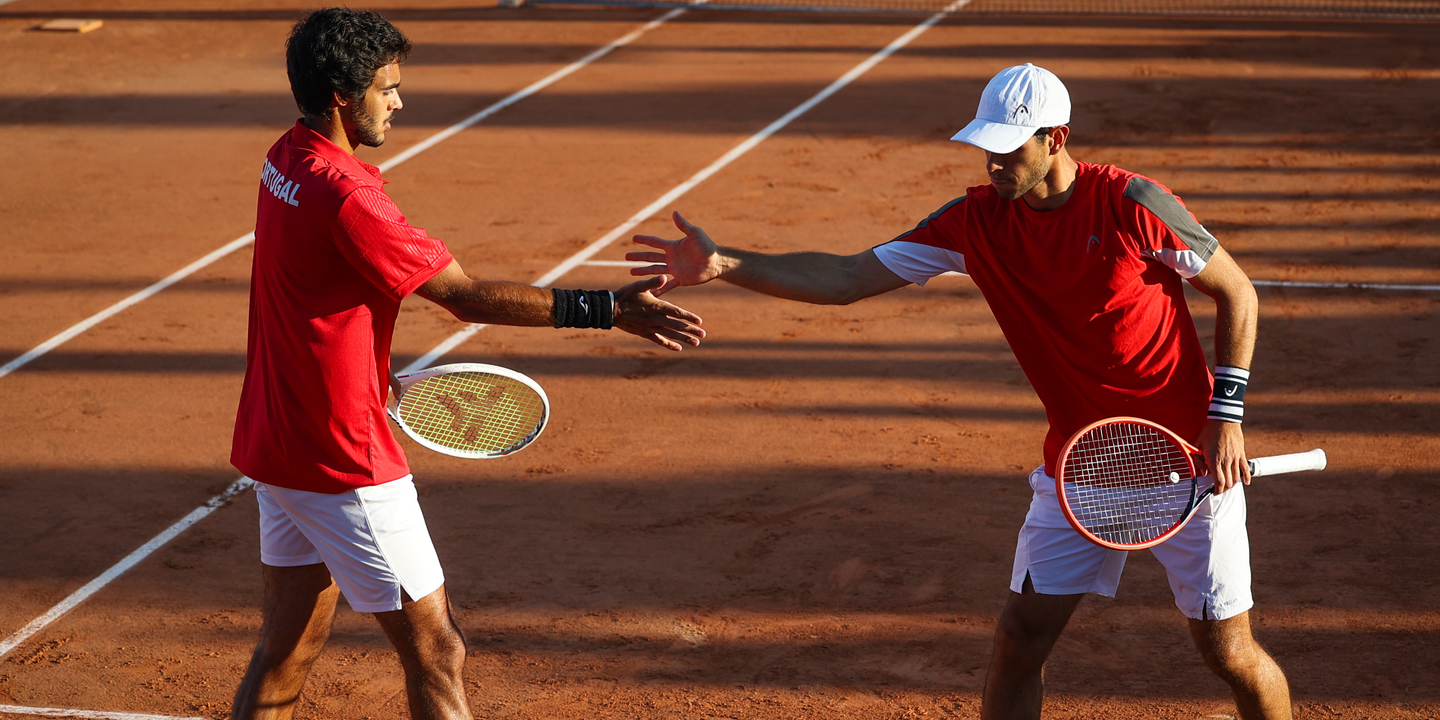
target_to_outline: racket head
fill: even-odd
[[[1166,428],[1148,420],[1129,417],[1115,417],[1095,422],[1074,434],[1063,447],[1057,461],[1056,482],[1060,505],[1068,521],[1082,536],[1103,547],[1122,550],[1144,549],[1165,541],[1183,527],[1204,495],[1198,475],[1204,470],[1203,456],[1199,450]]]
[[[499,458],[516,452],[532,443],[543,431],[550,415],[548,397],[538,383],[521,373],[497,366],[474,363],[453,363],[398,377],[402,387],[398,400],[393,399],[388,409],[391,416],[406,434],[426,448],[451,456],[470,459]]]

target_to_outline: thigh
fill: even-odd
[[[257,482],[253,485],[259,509],[260,546],[262,564],[273,567],[293,567],[319,564],[324,562],[315,547],[296,524],[266,484]]]
[[[316,653],[328,637],[338,597],[337,589],[325,565],[317,564],[298,566],[277,567],[266,564],[264,568],[264,604],[261,646],[267,650],[286,657],[298,646],[310,646]]]
[[[1025,581],[1020,592],[1012,592],[1002,613],[1000,627],[1003,634],[1006,630],[1033,643],[1043,643],[1048,654],[1048,648],[1060,634],[1083,598],[1083,594],[1047,594],[1036,591],[1030,581]]]
[[[1221,495],[1209,497],[1181,532],[1150,550],[1165,568],[1177,607],[1190,619],[1200,621],[1224,620],[1244,613],[1253,606],[1244,485],[1237,485]]]
[[[464,643],[458,623],[454,619],[444,586],[418,600],[405,602],[399,610],[375,613],[375,617],[402,657],[421,659],[435,650],[451,643]]]
[[[1033,492],[1031,505],[1018,538],[1012,573],[1011,591],[1021,594],[1027,577],[1033,584],[1036,592],[1045,595],[1068,595],[1092,592],[1114,597],[1128,553],[1100,547],[1082,537],[1068,522],[1060,508],[1053,478],[1044,472],[1043,467],[1035,470],[1028,478]]]
[[[334,495],[270,487],[271,494],[314,546],[353,609],[373,613],[400,610],[405,596],[420,599],[444,585],[442,571],[417,501],[414,483],[408,478]]]

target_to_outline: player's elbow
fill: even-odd
[[[1231,312],[1235,315],[1253,321],[1258,318],[1259,303],[1258,298],[1258,293],[1248,277],[1241,275],[1237,282],[1231,284],[1219,298],[1219,302],[1229,306]]]
[[[427,283],[417,290],[417,294],[443,308],[459,320],[469,323],[485,323],[488,319],[484,306],[477,301],[479,293],[475,292],[474,281],[469,278],[465,278],[470,283]]]
[[[907,283],[878,261],[872,252],[862,253],[844,258],[828,284],[829,290],[829,304],[847,305],[897,288]]]
[[[852,304],[870,296],[858,288],[851,288],[838,292],[832,296],[825,304],[843,306]]]

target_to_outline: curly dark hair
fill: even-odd
[[[287,72],[293,95],[301,112],[307,115],[324,115],[329,112],[331,93],[336,92],[352,102],[359,102],[381,68],[393,62],[403,61],[411,49],[411,44],[402,32],[376,13],[339,7],[314,11],[295,25],[286,43]]]

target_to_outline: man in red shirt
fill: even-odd
[[[311,665],[327,639],[340,592],[357,611],[374,613],[401,657],[412,718],[471,718],[461,678],[465,643],[452,616],[439,563],[419,508],[406,457],[386,422],[385,395],[394,382],[389,361],[392,330],[403,298],[416,292],[469,322],[525,326],[619,328],[676,351],[703,338],[699,317],[653,297],[661,277],[635,283],[615,291],[548,290],[517,283],[475,280],[467,276],[442,243],[409,224],[383,190],[379,171],[352,155],[359,145],[380,146],[401,103],[399,64],[411,47],[399,30],[374,13],[335,8],[314,12],[295,26],[287,44],[287,70],[302,119],[273,145],[262,164],[252,278],[246,374],[235,425],[232,463],[257,483],[265,586],[264,619],[260,639],[235,699],[233,718],[290,718]]]
[[[1249,482],[1240,423],[1254,342],[1258,303],[1248,277],[1164,185],[1115,167],[1076,162],[1068,153],[1070,102],[1066,88],[1052,73],[1028,64],[1005,69],[987,84],[975,120],[953,138],[984,149],[990,184],[972,188],[894,240],[851,256],[812,252],[769,255],[720,246],[676,213],[674,220],[686,236],[678,241],[638,235],[634,240],[664,252],[631,252],[627,259],[660,263],[631,272],[673,276],[657,293],[718,278],[761,293],[810,303],[846,304],[952,271],[968,274],[979,288],[1046,410],[1050,428],[1044,444],[1044,463],[1028,478],[1035,495],[1018,539],[1009,600],[1001,616],[981,714],[987,720],[1040,717],[1043,663],[1085,592],[1114,596],[1127,553],[1091,545],[1069,526],[1058,506],[1053,475],[1057,456],[1066,438],[1093,421],[1115,416],[1137,416],[1163,424],[1204,449],[1213,471],[1217,492],[1182,532],[1151,550],[1166,567],[1178,608],[1188,617],[1193,637],[1208,666],[1231,686],[1242,718],[1290,718],[1288,685],[1281,670],[1251,636],[1248,611],[1252,605],[1243,485]],[[1213,381],[1183,295],[1182,278],[1217,302],[1216,367]]]

